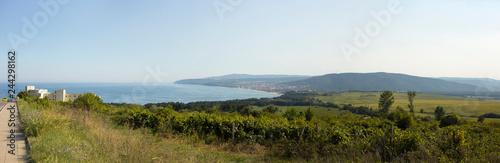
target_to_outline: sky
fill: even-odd
[[[164,1],[100,0],[41,0],[35,1],[3,0],[0,4],[0,49],[6,56],[8,51],[15,50],[17,54],[17,82],[171,82],[182,79],[225,75],[230,74],[271,74],[316,75],[351,72],[382,72],[401,73],[426,77],[471,77],[500,79],[500,45],[500,1],[488,0],[424,0],[414,1],[392,0],[235,0],[168,0]],[[7,80],[7,71],[0,71],[0,79]],[[0,65],[7,68],[7,57],[2,57]]]

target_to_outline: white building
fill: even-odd
[[[73,101],[83,94],[79,93],[66,93],[66,90],[54,90],[54,93],[51,93],[46,90],[48,89],[35,89],[35,86],[26,86],[26,93],[27,91],[29,95],[41,98],[47,97],[49,100],[50,101]]]
[[[34,96],[41,98],[47,97],[45,96],[48,94],[50,93],[46,90],[48,89],[35,89],[35,87],[33,86],[26,86],[26,91],[29,95]]]

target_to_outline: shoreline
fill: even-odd
[[[243,88],[232,87],[218,86],[205,85],[197,84],[186,84],[189,85],[198,85],[212,87],[230,88],[234,89],[238,89],[247,90],[259,92],[263,93],[267,93],[276,95],[280,96],[284,94],[282,94],[277,92],[270,92],[266,91],[258,90]],[[177,84],[182,84],[180,83],[174,83]]]
[[[271,92],[259,90],[250,89],[244,88],[229,87],[223,87],[226,88],[231,88],[240,89],[254,91],[259,92],[272,94],[280,96],[284,94],[281,94],[277,92]],[[221,85],[220,87],[222,87]]]

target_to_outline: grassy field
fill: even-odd
[[[245,146],[233,146],[225,144],[217,145],[208,145],[194,137],[184,136],[176,136],[171,134],[153,135],[145,128],[141,128],[133,130],[125,126],[113,126],[109,119],[87,111],[77,108],[60,107],[56,106],[52,108],[46,109],[36,108],[32,105],[20,100],[19,107],[21,116],[25,125],[31,127],[24,130],[29,137],[30,147],[30,156],[32,162],[254,162],[269,161],[273,162],[278,161],[268,157],[264,157],[264,148],[257,145],[251,147]],[[244,151],[252,148],[252,154],[250,155]]]
[[[334,115],[338,115],[349,114],[350,112],[346,110],[340,110],[336,108],[332,108],[315,106],[277,106],[279,109],[278,113],[276,113],[280,115],[283,114],[286,110],[294,108],[298,110],[300,112],[304,112],[309,108],[311,108],[315,113],[318,116],[330,114]],[[265,107],[252,106],[255,110],[260,111]]]
[[[134,108],[129,106],[117,107],[99,103],[100,99],[90,93],[79,98],[86,104],[95,104],[88,108],[76,101],[71,103],[67,102],[51,102],[47,100],[27,99],[30,103],[19,101],[19,108],[23,131],[28,137],[30,162],[37,162],[393,162],[407,162],[412,159],[418,162],[456,162],[462,160],[484,162],[498,162],[499,145],[498,141],[500,124],[491,122],[487,123],[460,121],[447,127],[439,125],[439,121],[420,121],[416,123],[411,120],[396,119],[394,122],[376,117],[370,118],[363,118],[335,108],[311,107],[316,113],[316,118],[309,119],[303,118],[289,119],[264,112],[256,117],[239,115],[238,113],[216,112],[212,113],[198,112],[180,113],[170,108],[148,109]],[[310,107],[295,106],[293,107],[279,107],[279,114],[288,109],[295,108],[301,112]],[[344,115],[340,116],[320,116],[325,114]],[[234,144],[229,139],[232,131],[233,137]],[[262,107],[253,107],[258,111]],[[406,121],[408,125],[402,126]],[[377,149],[388,149],[382,151]]]
[[[420,109],[423,109],[425,113],[432,113],[430,114],[416,114],[419,115],[431,116],[437,106],[443,106],[447,113],[456,113],[465,116],[478,116],[487,113],[495,113],[500,114],[500,101],[481,101],[459,97],[428,94],[417,94],[414,100],[415,112],[420,112]],[[378,109],[378,99],[381,92],[342,92],[344,93],[339,93],[332,96],[316,96],[316,98],[325,102],[332,102],[338,104],[352,104],[356,106],[364,106],[371,107],[374,109]],[[408,109],[407,105],[409,104],[406,93],[395,93],[395,102],[390,109],[393,110],[398,106]]]

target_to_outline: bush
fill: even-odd
[[[219,112],[218,111],[218,109],[214,107],[212,108],[211,108],[205,111],[206,113],[211,114]]]
[[[414,122],[413,117],[412,115],[408,113],[404,113],[399,110],[392,112],[386,117],[387,119],[392,121],[395,122],[396,126],[399,128],[404,130],[410,127],[413,123]]]
[[[484,116],[479,116],[477,121],[483,123],[485,120]]]
[[[19,92],[17,96],[21,99],[25,100],[31,96],[25,91],[20,91],[22,92]]]
[[[270,105],[263,109],[264,112],[268,112],[273,114],[277,112],[279,109],[277,106],[273,105]]]
[[[404,113],[405,112],[403,108],[399,106],[397,106],[396,110],[402,112],[400,113]]]
[[[298,111],[294,108],[291,109],[287,110],[283,113],[283,115],[282,116],[290,121],[294,120],[294,119],[299,117],[299,115]]]
[[[441,118],[440,127],[444,127],[454,125],[459,125],[461,120],[461,118],[456,114],[449,114],[451,115],[447,115]]]
[[[401,129],[405,130],[410,127],[413,123],[414,122],[413,117],[411,114],[404,113],[399,120],[396,121],[396,126]]]
[[[491,113],[487,113],[481,116],[485,117],[483,118],[500,118],[500,114]]]
[[[88,109],[95,108],[93,107],[101,106],[103,103],[102,99],[94,94],[90,93],[86,93],[83,95],[78,97],[73,103],[74,104],[78,106],[82,106]]]

